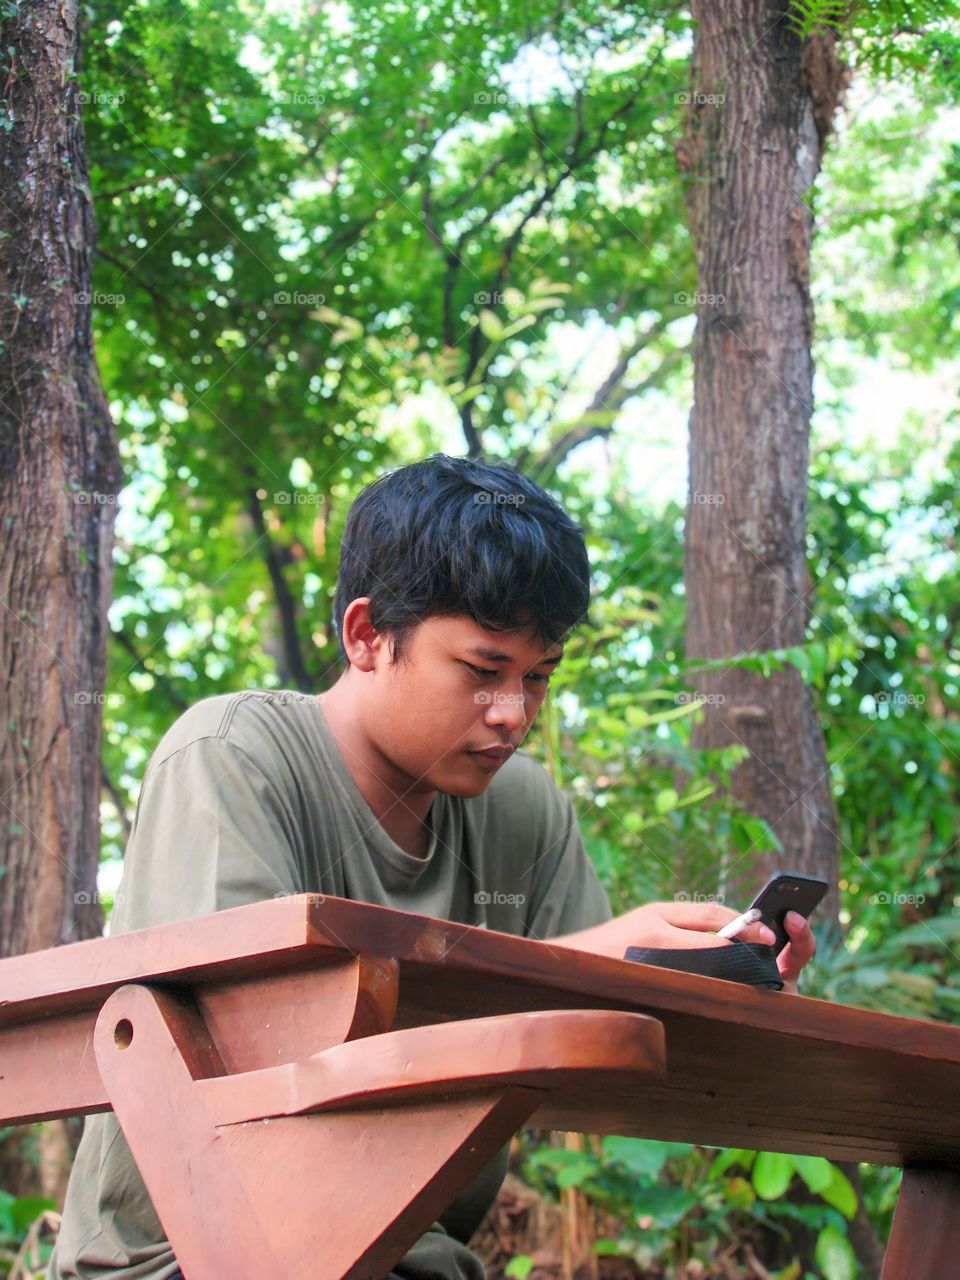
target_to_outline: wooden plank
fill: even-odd
[[[74,1012],[79,1008],[99,1008],[111,992],[129,981],[170,981],[177,985],[191,985],[200,980],[221,981],[285,971],[311,962],[334,962],[356,953],[351,947],[333,942],[334,927],[321,937],[314,933],[311,920],[314,895],[291,895],[106,938],[92,939],[0,960],[0,1026],[14,1025],[50,1013]]]
[[[192,1280],[262,1280],[265,1276],[297,1280],[380,1280],[520,1126],[541,1096],[538,1090],[500,1086],[473,1096],[419,1098],[408,1105],[349,1113],[266,1120],[217,1127],[207,1106],[213,1096],[196,1082],[226,1084],[222,1064],[202,1022],[182,1000],[135,984],[114,992],[98,1020],[94,1050],[120,1123],[180,1266]],[[457,1034],[440,1027],[438,1037]]]
[[[945,1280],[960,1274],[960,1171],[940,1171],[921,1168],[906,1168],[904,1172],[881,1274],[881,1280]]]
[[[393,1104],[403,1105],[422,1097],[451,1096],[511,1085],[551,1091],[565,1084],[591,1100],[616,1081],[633,1090],[664,1072],[665,1049],[662,1023],[641,1015],[611,1011],[562,1010],[514,1014],[413,1028],[334,1047],[312,1057],[275,1068],[199,1081],[195,1090],[219,1126],[275,1117]]]
[[[168,986],[222,991],[242,977],[323,966],[353,953],[398,959],[399,999],[394,1028],[540,1009],[618,1009],[661,1018],[666,1031],[668,1068],[664,1082],[637,1090],[609,1091],[591,1113],[594,1130],[821,1154],[880,1163],[960,1167],[960,1028],[854,1008],[591,955],[552,942],[538,942],[342,899],[304,895],[246,906],[197,920],[0,961],[0,1007],[11,1024],[85,1002],[94,1012],[105,993],[126,981],[155,980]],[[83,1072],[87,1065],[89,1038],[72,1015],[62,1022],[64,1041],[53,1060],[53,1032],[23,1058],[39,1071]],[[585,1122],[576,1098],[559,1094],[541,1119],[552,1127],[577,1127]],[[262,949],[251,958],[243,949],[251,945]]]
[[[398,992],[398,967],[395,961],[348,957],[338,950],[333,961],[324,960],[320,967],[275,973],[264,977],[238,977],[219,982],[201,982],[190,990],[191,998],[228,1072],[249,1072],[308,1057],[328,1047],[389,1029],[394,1018]],[[0,1029],[0,1114],[6,1123],[27,1123],[65,1114],[84,1115],[110,1109],[109,1097],[100,1079],[93,1050],[93,1037],[98,1007],[71,1014],[52,1014]]]

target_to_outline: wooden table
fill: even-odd
[[[522,1125],[743,1147],[905,1167],[882,1280],[945,1280],[960,1272],[960,1029],[592,955],[564,947],[332,897],[298,895],[0,961],[0,1124],[114,1109],[178,1260],[189,1279],[380,1280]]]

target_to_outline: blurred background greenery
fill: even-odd
[[[689,76],[691,19],[685,5],[461,3],[206,4],[96,0],[85,6],[81,82],[98,237],[93,273],[96,352],[123,454],[104,721],[101,900],[108,914],[143,769],[160,735],[187,706],[211,694],[257,686],[323,690],[339,674],[331,610],[341,527],[353,495],[386,468],[434,452],[476,449],[519,465],[551,489],[585,529],[596,581],[589,619],[571,644],[529,743],[575,800],[585,840],[617,912],[647,900],[716,893],[720,850],[747,857],[778,849],[774,832],[724,788],[746,748],[695,749],[690,731],[704,713],[684,650],[683,536],[696,274],[674,150]],[[890,1012],[955,1021],[960,1017],[958,883],[958,462],[960,158],[956,27],[936,24],[894,41],[895,5],[884,28],[850,5],[847,38],[855,73],[815,191],[816,402],[809,498],[808,567],[816,602],[804,645],[737,661],[759,671],[795,666],[812,689],[825,741],[840,824],[840,928],[818,926],[818,957],[805,973],[804,992]],[[595,1264],[583,1275],[846,1277],[860,1274],[853,1224],[887,1238],[899,1173],[862,1166],[860,1187],[828,1160],[610,1138],[571,1142],[527,1132],[516,1145],[514,1168],[533,1191],[579,1215]],[[45,1205],[0,1192],[0,1270],[25,1267],[24,1238]],[[526,1248],[507,1262],[489,1252],[490,1275],[549,1275]],[[767,1271],[722,1252],[766,1241]],[[633,1270],[597,1272],[600,1256],[632,1263]]]

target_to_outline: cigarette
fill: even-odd
[[[732,938],[742,932],[750,925],[756,922],[761,916],[760,909],[752,908],[746,912],[741,914],[717,931],[717,936],[724,938]]]

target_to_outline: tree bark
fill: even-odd
[[[101,729],[114,514],[121,473],[115,435],[93,352],[90,264],[93,224],[77,71],[78,0],[38,0],[34,4],[3,10],[2,49],[8,129],[0,133],[3,197],[0,203],[0,267],[5,281],[0,316],[0,523],[3,550],[0,577],[0,956],[19,953],[100,934],[103,916],[95,893],[100,841]]]
[[[693,0],[696,25],[687,132],[676,154],[685,172],[689,222],[697,260],[697,320],[685,558],[688,657],[714,659],[802,644],[810,614],[810,589],[805,560],[813,327],[808,270],[813,219],[808,200],[846,76],[829,34],[801,42],[785,16],[786,4],[771,0]],[[794,668],[770,677],[735,669],[703,670],[696,679],[704,710],[693,741],[706,749],[742,742],[751,753],[733,774],[736,799],[767,821],[784,846],[783,853],[726,851],[722,882],[729,903],[739,905],[772,869],[787,868],[823,876],[837,886],[837,828],[823,740],[810,692]],[[836,919],[838,905],[835,887],[817,915]]]

